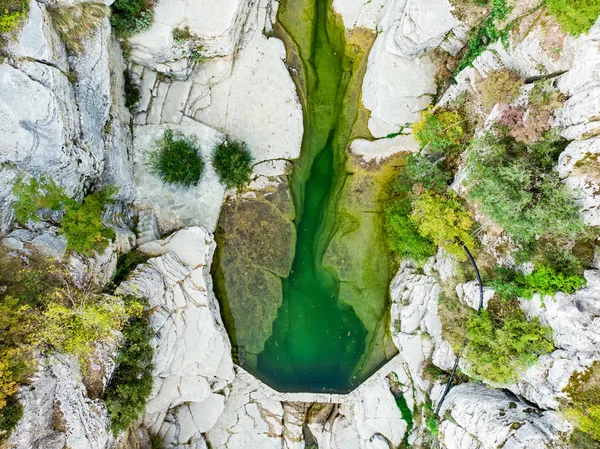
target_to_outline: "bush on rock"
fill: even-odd
[[[116,0],[111,6],[112,13],[111,18],[111,23],[113,31],[118,38],[127,38],[133,34],[149,29],[153,19],[153,14],[154,2],[151,0]]]
[[[413,133],[417,141],[421,147],[429,152],[437,153],[446,152],[458,146],[462,141],[466,134],[465,120],[458,112],[449,110],[439,109],[435,111],[431,108],[423,111],[421,120],[413,125]]]
[[[240,187],[250,182],[250,177],[252,173],[252,155],[244,142],[238,141],[226,141],[214,149],[212,159],[212,163],[223,184],[228,188]]]
[[[66,237],[68,249],[84,255],[92,255],[94,251],[100,253],[104,251],[111,240],[115,238],[115,234],[114,230],[105,226],[102,219],[103,210],[105,205],[112,202],[112,198],[116,193],[116,188],[108,186],[101,191],[95,192],[90,194],[85,197],[82,203],[77,203],[73,201],[66,202],[65,213],[62,219],[59,231]]]
[[[506,384],[515,382],[522,371],[533,364],[539,356],[551,352],[554,348],[552,341],[552,330],[540,324],[537,319],[529,321],[521,310],[517,309],[508,316],[500,318],[486,311],[471,314],[467,322],[467,337],[469,341],[466,348],[466,357],[469,363],[471,373],[477,377],[499,384]]]
[[[600,362],[595,361],[589,369],[582,373],[576,371],[571,377],[569,383],[563,391],[567,393],[569,400],[567,404],[566,415],[575,422],[579,430],[596,441],[600,443]]]
[[[176,184],[188,187],[195,185],[199,182],[201,176],[204,168],[204,162],[199,152],[199,147],[195,138],[186,136],[169,129],[164,132],[163,138],[158,141],[155,150],[149,154],[147,163],[151,170],[164,182],[168,184]]]
[[[26,20],[29,9],[29,2],[26,0],[0,0],[0,33],[11,33],[17,30],[20,24]],[[0,40],[0,47],[2,42]]]
[[[154,350],[149,341],[154,337],[154,332],[149,323],[149,317],[147,311],[130,320],[123,333],[124,340],[115,361],[117,365],[110,382],[107,387],[105,394],[106,403],[111,422],[111,428],[115,434],[125,430],[140,417],[144,410],[146,402],[152,391],[153,383],[153,358]],[[126,301],[134,302],[143,307],[144,305],[140,299],[129,297]]]
[[[561,26],[564,31],[574,35],[578,35],[582,33],[587,33],[594,24],[600,15],[600,3],[596,0],[546,0],[546,4],[550,12]]]
[[[496,103],[511,103],[519,96],[520,90],[524,83],[520,77],[515,72],[508,70],[496,70],[490,72],[485,79],[482,86],[481,102],[486,111],[490,111]]]
[[[103,3],[91,3],[82,3],[67,7],[49,8],[48,10],[60,37],[68,49],[76,53],[80,53],[83,49],[83,40],[101,25],[102,21],[110,15],[110,8]]]

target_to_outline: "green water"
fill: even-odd
[[[224,205],[215,234],[217,249],[212,270],[215,292],[220,301],[223,318],[233,344],[235,361],[269,385],[281,391],[305,392],[310,391],[349,392],[397,352],[389,336],[389,277],[381,211],[384,169],[364,167],[348,156],[346,149],[353,135],[365,135],[365,113],[359,111],[362,76],[366,67],[366,54],[374,36],[366,31],[347,39],[341,20],[331,10],[331,0],[280,0],[277,34],[286,42],[287,63],[292,69],[304,112],[304,132],[301,157],[295,161],[287,183],[283,182],[275,192],[257,192],[256,198],[235,200]]]
[[[258,357],[257,371],[272,386],[283,391],[313,391],[317,390],[346,391],[352,388],[352,373],[365,349],[367,331],[351,307],[339,301],[339,282],[335,273],[323,268],[323,256],[335,228],[335,213],[338,194],[347,174],[343,167],[345,148],[341,148],[338,130],[345,91],[349,77],[349,63],[345,61],[344,38],[330,14],[330,1],[318,0],[313,2],[314,12],[304,17],[312,23],[304,24],[314,34],[300,49],[304,60],[307,85],[305,111],[305,134],[301,159],[295,165],[291,183],[297,214],[297,239],[295,255],[290,276],[283,280],[284,301],[274,325],[273,334]],[[280,21],[297,12],[292,0],[281,5]],[[303,36],[299,36],[296,41],[300,46]],[[293,33],[293,23],[287,32]]]

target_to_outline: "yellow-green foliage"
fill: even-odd
[[[510,103],[516,99],[519,95],[521,86],[525,83],[515,72],[508,70],[496,70],[489,73],[483,83],[481,97],[481,104],[485,110],[490,111],[494,105],[501,102],[506,103]]]
[[[29,9],[29,4],[27,0],[0,0],[0,33],[10,33],[16,30],[21,23],[26,19]]]
[[[78,53],[83,50],[83,40],[88,36],[101,24],[104,19],[110,15],[110,8],[102,3],[82,3],[72,6],[49,9],[54,25],[65,45],[73,52]]]
[[[27,382],[35,370],[35,352],[60,351],[77,355],[85,367],[85,360],[97,342],[111,338],[115,332],[122,328],[128,318],[141,315],[142,308],[138,303],[125,305],[120,298],[100,294],[91,279],[84,280],[85,289],[75,285],[68,270],[52,261],[44,259],[34,253],[30,255],[28,263],[12,255],[0,244],[0,284],[5,288],[0,291],[0,410],[8,403],[20,385]]]
[[[574,35],[578,35],[582,33],[587,33],[594,24],[600,14],[600,2],[597,0],[545,0],[549,10],[555,17],[564,31]]]
[[[115,233],[113,229],[104,226],[102,219],[103,208],[106,204],[112,202],[113,195],[116,194],[116,188],[107,186],[104,190],[92,193],[86,196],[82,203],[70,202],[66,204],[65,213],[61,221],[60,231],[67,239],[67,245],[68,249],[84,255],[91,255],[94,251],[101,252],[105,250],[111,239],[115,238]]]
[[[468,248],[472,249],[476,247],[476,242],[471,233],[471,229],[474,223],[472,215],[465,209],[464,205],[454,193],[444,195],[426,191],[413,202],[413,210],[411,216],[421,235],[430,239],[461,260],[466,258],[465,253],[458,240],[462,241]]]
[[[552,341],[552,330],[545,326],[540,325],[537,318],[529,322],[521,310],[517,310],[507,317],[501,318],[495,317],[486,311],[472,314],[468,319],[466,328],[469,341],[467,345],[465,354],[469,364],[470,373],[477,377],[500,384],[507,384],[517,381],[520,373],[535,362],[539,356],[551,352],[554,348]]]
[[[432,107],[422,112],[422,116],[421,120],[413,125],[413,133],[421,148],[426,148],[431,152],[445,152],[455,147],[460,144],[466,133],[465,121],[459,113],[455,111],[440,109],[434,111]]]
[[[568,394],[569,400],[569,405],[566,411],[567,416],[576,423],[580,430],[600,442],[600,362],[596,361],[589,369],[582,373],[577,372],[572,375],[568,384],[564,391]]]
[[[35,178],[30,178],[27,182],[23,176],[19,176],[15,181],[13,188],[13,192],[18,199],[13,206],[16,218],[21,224],[25,225],[30,219],[35,222],[40,222],[39,210],[44,210],[59,211],[68,199],[63,188],[59,186],[50,178],[42,175],[39,180]]]

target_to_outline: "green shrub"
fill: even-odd
[[[520,88],[525,84],[520,77],[514,72],[510,70],[496,70],[488,73],[483,83],[481,97],[481,103],[485,110],[490,111],[496,103],[511,103],[519,96]]]
[[[539,356],[551,352],[554,348],[552,341],[552,330],[545,326],[540,325],[537,319],[528,321],[522,311],[518,310],[510,316],[500,320],[496,320],[486,311],[471,314],[467,322],[467,336],[469,340],[465,352],[472,375],[499,384],[507,384],[517,381],[520,373],[535,362]]]
[[[11,33],[17,30],[21,23],[24,22],[27,17],[29,9],[29,2],[26,0],[0,0],[0,33]]]
[[[389,248],[403,259],[408,259],[413,260],[418,263],[423,263],[430,257],[436,254],[436,245],[430,240],[420,235],[418,231],[417,227],[410,217],[411,209],[411,200],[407,198],[402,200],[398,200],[390,205],[386,210],[385,223],[386,238]]]
[[[43,209],[57,211],[61,210],[65,202],[69,200],[62,187],[57,185],[53,180],[46,176],[42,176],[38,179],[30,178],[27,182],[22,175],[16,179],[13,188],[13,192],[17,199],[13,207],[18,222],[24,225],[30,220],[38,223],[41,219],[37,212]]]
[[[534,270],[531,274],[526,275],[504,268],[497,268],[495,277],[491,283],[492,288],[501,296],[505,298],[516,298],[514,297],[531,298],[536,292],[545,295],[553,295],[558,292],[570,294],[586,285],[586,280],[581,274],[567,274],[555,271],[553,268],[546,266],[540,266]]]
[[[79,54],[83,49],[83,40],[99,27],[103,20],[110,15],[110,8],[103,3],[82,3],[67,7],[62,6],[58,8],[47,8],[58,34],[69,50]]]
[[[160,177],[163,182],[169,184],[177,184],[185,186],[192,186],[198,184],[204,168],[204,163],[200,154],[198,145],[195,138],[186,136],[180,133],[176,133],[171,130],[166,130],[162,139],[158,140],[155,150],[149,154],[147,163],[153,173]]]
[[[422,119],[413,125],[413,133],[417,141],[423,149],[427,148],[427,151],[437,153],[446,152],[461,143],[466,134],[464,120],[458,112],[454,111],[439,109],[434,111],[432,108],[422,112]]]
[[[509,137],[500,138],[489,134],[474,142],[467,156],[469,199],[480,201],[483,210],[521,245],[526,245],[541,237],[548,237],[564,239],[577,239],[584,236],[586,228],[579,214],[579,209],[565,185],[561,183],[557,173],[552,168],[558,156],[564,147],[564,143],[549,137],[543,141],[526,146]]]
[[[141,96],[139,87],[132,82],[131,76],[128,70],[123,71],[124,77],[125,103],[126,107],[131,110],[136,106]]]
[[[566,411],[566,415],[575,422],[581,432],[600,442],[600,362],[596,361],[583,373],[575,372],[571,377],[567,386],[564,390],[567,394],[569,399]]]
[[[20,420],[23,416],[23,408],[19,401],[14,398],[12,398],[3,409],[0,410],[0,443],[8,439]]]
[[[461,260],[467,258],[459,240],[463,242],[468,248],[472,249],[476,248],[476,242],[471,233],[471,229],[474,224],[471,214],[466,210],[464,205],[458,197],[453,193],[446,195],[442,195],[427,191],[413,202],[413,210],[411,214],[411,218],[417,227],[419,234],[433,241]]]
[[[507,27],[502,30],[498,30],[497,24],[505,19],[510,11],[510,7],[507,6],[506,0],[491,0],[492,2],[490,13],[487,17],[478,27],[471,31],[466,47],[466,51],[455,72],[455,77],[465,68],[472,65],[473,61],[486,50],[489,45],[501,39],[506,46],[508,40],[510,27]]]
[[[111,421],[111,427],[115,435],[125,430],[140,417],[144,410],[146,402],[152,391],[153,381],[152,370],[153,349],[150,342],[154,335],[154,330],[149,326],[148,311],[143,314],[131,320],[123,332],[124,339],[123,344],[116,359],[116,368],[105,392],[105,401]]]
[[[65,213],[61,221],[59,232],[65,236],[67,240],[67,248],[84,255],[92,255],[94,251],[100,253],[104,251],[111,240],[115,238],[115,233],[113,229],[104,226],[102,219],[102,214],[104,206],[108,203],[112,202],[112,198],[116,193],[116,188],[108,186],[101,191],[95,192],[90,194],[85,197],[82,203],[68,202],[65,207]]]
[[[214,149],[212,157],[212,163],[221,181],[227,188],[240,187],[248,183],[252,172],[252,156],[245,143],[238,141],[226,141]]]
[[[118,301],[108,299],[97,302],[90,302],[86,301],[73,307],[66,306],[60,303],[50,302],[41,316],[45,324],[43,336],[43,342],[56,351],[71,354],[78,356],[82,364],[95,348],[95,344],[99,341],[104,341],[112,337],[115,330],[121,329],[129,313],[125,306]]]
[[[421,153],[416,155],[412,154],[408,156],[405,169],[398,178],[395,188],[396,192],[410,191],[414,184],[420,183],[426,189],[440,193],[444,193],[453,177],[450,171],[445,170],[442,159],[433,157],[435,155],[425,155]]]
[[[132,251],[118,256],[116,272],[114,277],[113,282],[117,285],[127,278],[130,273],[139,265],[148,262],[149,256],[137,250]]]
[[[582,33],[587,33],[597,20],[600,13],[600,3],[596,0],[578,0],[574,1],[564,0],[544,0],[550,12],[561,26],[564,31],[574,35],[578,35]]]
[[[111,6],[112,13],[111,18],[111,24],[117,38],[126,38],[136,33],[149,29],[153,19],[153,11],[154,3],[150,0],[116,0]]]

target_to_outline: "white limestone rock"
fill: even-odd
[[[572,67],[569,67],[569,71],[560,77],[558,84],[559,89],[569,97],[566,101],[562,109],[558,114],[558,125],[563,128],[562,135],[569,140],[579,140],[598,135],[600,131],[600,124],[598,120],[598,112],[600,108],[600,50],[597,45],[600,38],[600,20],[592,28],[587,35],[580,36],[573,44],[576,50],[573,58]]]
[[[499,390],[489,389],[482,385],[469,383],[453,387],[440,410],[440,415],[444,418],[449,414],[449,418],[443,420],[440,429],[440,438],[448,448],[452,447],[467,448],[493,448],[502,447],[506,449],[546,449],[553,442],[558,440],[560,432],[569,432],[572,426],[560,419],[559,415],[553,412],[545,412],[531,407]]]
[[[434,277],[416,273],[415,269],[407,263],[403,263],[399,271],[392,282],[391,289],[391,315],[392,337],[398,348],[403,347],[398,336],[402,334],[411,335],[422,333],[428,334],[433,341],[434,350],[432,357],[433,363],[443,369],[449,370],[453,366],[455,356],[449,343],[442,338],[442,326],[437,312],[439,295],[442,289]]]
[[[481,297],[479,285],[478,281],[469,281],[469,282],[456,285],[456,290],[458,297],[473,309],[478,310],[481,302]],[[483,291],[483,309],[487,309],[489,301],[493,298],[495,293],[493,289],[484,286]]]
[[[194,440],[196,447],[203,447],[204,442],[202,435],[215,420],[222,405],[221,399],[214,394],[227,386],[234,378],[233,365],[229,340],[221,321],[218,303],[212,292],[212,282],[209,271],[215,245],[210,234],[201,228],[190,228],[177,232],[165,240],[144,246],[147,252],[160,256],[149,260],[147,265],[137,270],[130,279],[119,287],[118,291],[148,298],[152,310],[151,325],[158,332],[152,343],[155,349],[154,358],[155,385],[146,407],[144,422],[154,433],[160,432],[167,447],[177,447],[188,436]],[[177,415],[185,419],[178,420]]]
[[[207,95],[207,88],[210,87],[210,103],[202,101],[194,103],[194,118],[199,121],[222,131],[232,138],[246,142],[256,162],[281,159],[297,159],[300,154],[303,132],[303,118],[301,105],[294,84],[284,63],[285,57],[285,49],[283,43],[277,39],[265,37],[257,31],[248,43],[239,50],[232,68],[220,61],[210,61],[203,65],[194,80],[196,87],[201,99]],[[285,173],[275,168],[268,175],[275,176]]]
[[[173,32],[174,28],[187,29],[203,45],[202,54],[208,57],[232,55],[238,46],[243,35],[244,27],[249,28],[254,25],[249,21],[256,20],[252,11],[258,7],[259,0],[163,0],[154,8],[154,21],[149,29],[130,38],[129,41],[132,45],[131,58],[134,62],[150,67],[156,67],[161,71],[180,77],[186,77],[192,70],[186,59],[188,55],[182,52],[178,45],[174,45]]]
[[[397,47],[401,54],[410,57],[416,57],[431,49],[438,47],[450,32],[460,25],[460,21],[453,16],[452,11],[453,7],[448,0],[408,0],[401,17],[395,36]]]
[[[207,432],[206,437],[213,449],[237,449],[241,448],[254,449],[283,449],[283,415],[284,411],[282,403],[269,398],[259,391],[258,381],[250,376],[241,376],[237,375],[233,382],[226,402],[224,411],[213,428]]]
[[[519,304],[529,317],[539,317],[541,323],[551,327],[553,331],[553,339],[556,346],[562,349],[592,353],[600,353],[600,270],[587,270],[584,274],[588,286],[569,295],[558,292],[555,296],[542,296],[536,294],[529,300],[522,299]]]
[[[66,447],[82,449],[104,449],[110,446],[114,440],[108,426],[109,422],[106,409],[102,401],[88,399],[85,387],[81,381],[81,374],[78,360],[72,356],[56,355],[41,362],[41,367],[31,385],[22,388],[17,395],[24,408],[23,418],[16,427],[8,441],[9,446],[16,449],[62,449]]]
[[[408,152],[413,153],[419,151],[419,145],[411,134],[409,135],[401,135],[391,138],[379,139],[372,141],[361,139],[353,140],[350,146],[350,152],[354,154],[362,156],[366,161],[370,161],[374,160],[378,162],[388,157],[400,152]]]
[[[434,62],[424,52],[439,45],[452,30],[460,25],[459,21],[453,17],[451,4],[446,0],[394,0],[386,3],[379,18],[378,35],[369,55],[367,71],[363,81],[363,102],[366,108],[370,110],[369,129],[375,137],[382,137],[397,132],[403,126],[408,125],[420,119],[420,112],[430,104],[432,96],[436,93]]]
[[[176,127],[168,125],[134,126],[134,140],[133,144],[134,152],[134,206],[140,209],[152,209],[157,217],[161,231],[165,232],[187,226],[203,226],[211,231],[215,229],[224,195],[225,189],[210,163],[206,163],[199,183],[195,186],[187,187],[165,184],[147,167],[147,153],[153,149],[156,141],[163,137],[164,133],[167,129],[177,130],[188,136],[196,138],[200,149],[200,153],[205,162],[209,161],[213,148],[224,141],[225,136],[214,129],[190,119],[184,118],[181,124]]]
[[[573,196],[581,207],[581,214],[587,224],[591,226],[600,226],[600,170],[600,136],[592,139],[571,142],[561,154],[558,161],[557,170],[562,180],[570,189]],[[600,84],[598,93],[600,93]]]
[[[385,0],[334,0],[332,6],[335,11],[341,15],[346,29],[350,30],[361,27],[367,28],[372,30],[376,30],[380,15],[385,5]]]

